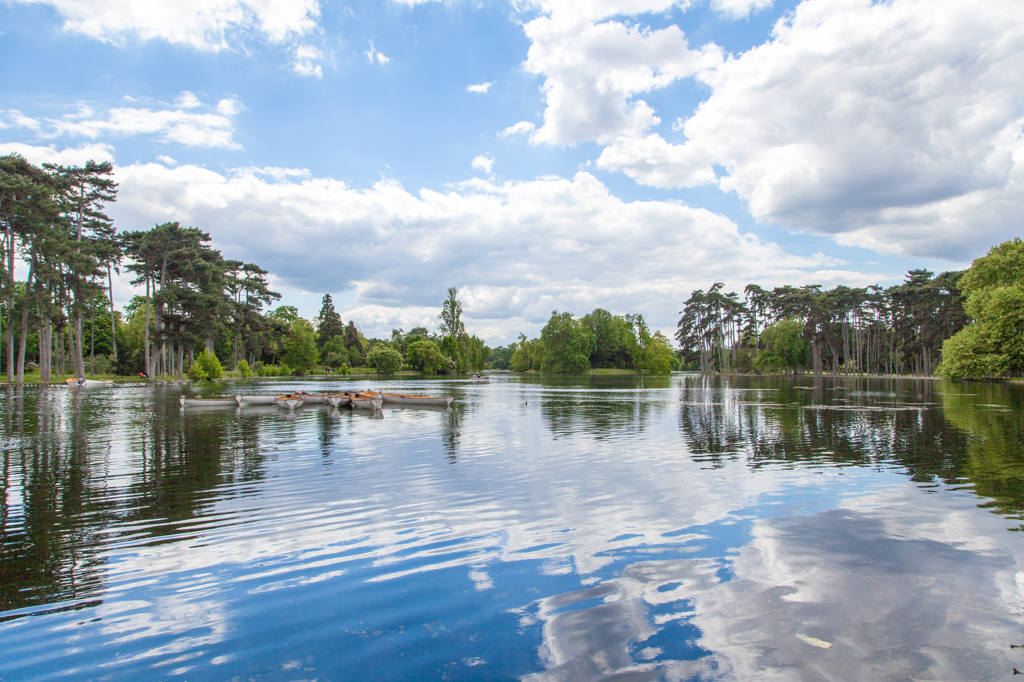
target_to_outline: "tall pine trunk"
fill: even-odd
[[[111,338],[113,361],[117,364],[118,356],[118,352],[116,338],[116,329],[112,289],[112,269],[110,264],[108,264],[108,289],[110,305]]]
[[[150,335],[150,279],[147,275],[146,280],[146,314],[145,323],[144,342],[145,366],[148,377],[152,380],[153,376],[151,368]]]
[[[14,307],[15,301],[14,272],[15,260],[14,237],[9,221],[6,231],[6,238],[8,261],[7,267],[8,283],[10,294],[7,304],[7,349],[6,366],[8,382],[13,382],[15,377],[14,336]]]
[[[83,343],[83,323],[80,311],[75,317],[75,336],[74,359],[76,370],[76,376],[79,378],[85,378]]]
[[[29,301],[30,303],[29,292],[33,287],[34,267],[36,259],[36,252],[35,245],[33,245],[28,277],[26,284],[24,297],[23,297],[17,365],[17,383],[24,383],[25,359],[28,333]]]

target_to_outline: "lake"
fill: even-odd
[[[321,381],[212,385],[201,389],[206,395],[376,388],[454,396],[452,410],[386,408],[379,414],[324,406],[179,409],[182,386],[0,389],[3,434],[0,582],[0,680],[288,680],[1007,680],[1024,661],[1024,386],[832,377],[537,377],[497,373],[485,380]]]

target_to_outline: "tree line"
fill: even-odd
[[[477,371],[484,367],[489,352],[482,340],[466,333],[454,287],[440,315],[441,335],[435,335],[422,328],[393,331],[391,340],[366,339],[351,320],[344,325],[327,294],[317,319],[305,321],[292,306],[268,307],[282,296],[269,288],[267,271],[255,264],[228,259],[211,246],[209,233],[171,221],[149,229],[117,232],[105,209],[118,195],[111,164],[90,162],[80,167],[30,163],[17,154],[0,157],[0,304],[4,309],[0,321],[7,381],[24,382],[26,366],[38,365],[40,381],[51,381],[55,375],[85,376],[87,371],[151,377],[210,377],[224,371],[221,362],[245,375],[256,371],[265,374],[306,373],[318,367],[344,371],[360,365],[393,372],[408,364],[427,373]],[[121,313],[113,305],[113,273],[123,270],[132,276],[131,283],[145,293],[135,296]]]
[[[718,281],[706,290],[695,290],[684,304],[676,334],[683,366],[700,371],[729,373],[808,371],[813,373],[942,376],[948,378],[988,378],[1024,372],[1024,255],[1024,243],[1016,239],[994,247],[987,256],[975,260],[969,270],[935,273],[921,269],[909,271],[902,283],[886,288],[875,286],[860,288],[841,286],[826,290],[819,285],[775,287],[769,291],[753,283],[745,287],[742,298]]]
[[[417,327],[407,332],[402,329],[393,329],[390,339],[365,339],[352,321],[344,326],[329,294],[324,295],[321,309],[314,325],[310,323],[306,353],[306,365],[319,361],[330,370],[344,372],[357,365],[371,367],[381,373],[395,373],[406,367],[429,375],[474,372],[484,370],[490,351],[482,339],[467,333],[462,318],[463,309],[455,287],[450,287],[438,317],[438,335],[423,327]]]
[[[105,209],[118,195],[111,164],[88,161],[84,166],[36,165],[15,154],[0,157],[0,330],[7,381],[23,382],[28,363],[36,362],[42,382],[57,374],[85,377],[87,348],[90,368],[113,373],[181,377],[194,366],[208,376],[222,360],[243,373],[307,373],[318,367],[345,372],[360,365],[391,373],[407,366],[428,374],[478,371],[485,368],[565,373],[611,368],[665,373],[678,366],[708,372],[797,372],[945,376],[951,378],[993,377],[1024,372],[1024,246],[1019,238],[996,246],[964,272],[909,271],[904,282],[890,287],[781,286],[768,290],[751,283],[741,297],[718,282],[705,290],[694,290],[680,312],[674,351],[667,336],[650,330],[641,314],[614,315],[601,307],[580,318],[555,310],[536,339],[520,333],[518,342],[492,350],[465,329],[456,289],[451,287],[438,315],[438,335],[422,327],[393,330],[390,339],[366,339],[351,320],[345,325],[326,294],[316,319],[303,320],[293,306],[268,307],[281,296],[269,288],[266,271],[254,264],[224,258],[204,231],[169,221],[149,229],[118,233]],[[123,268],[142,291],[121,314],[113,306],[112,275]],[[213,364],[196,364],[197,354]]]
[[[642,314],[614,315],[606,310],[599,308],[577,319],[571,313],[554,311],[538,338],[528,339],[525,334],[519,334],[519,341],[494,349],[490,367],[520,372],[533,371],[553,373],[580,373],[595,369],[627,369],[657,373],[666,373],[677,367],[677,360],[668,338],[658,330],[652,333]]]
[[[825,291],[820,285],[782,286],[767,290],[753,283],[745,287],[742,300],[736,292],[725,292],[721,281],[704,290],[695,290],[684,304],[676,335],[685,365],[703,372],[803,371],[856,374],[911,374],[931,376],[939,362],[943,342],[964,326],[967,320],[958,284],[961,272],[944,272],[937,276],[926,270],[911,270],[901,284],[886,288],[875,286],[861,288],[840,286]]]

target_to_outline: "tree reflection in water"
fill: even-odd
[[[761,679],[1002,679],[1024,608],[1024,552],[1004,520],[1019,524],[1024,510],[1021,387],[851,378],[721,378],[679,375],[669,378],[515,377],[480,385],[440,384],[459,397],[451,411],[389,410],[381,422],[366,411],[260,408],[180,411],[175,387],[86,390],[10,389],[0,395],[5,431],[0,487],[0,577],[5,645],[22,648],[0,667],[0,677],[30,669],[41,641],[74,667],[82,650],[100,652],[82,676],[100,677],[101,669],[161,678],[188,655],[202,673],[217,661],[226,678],[278,674],[295,660],[312,661],[310,676],[370,675],[365,660],[399,666],[406,678],[447,676],[548,679]],[[57,613],[104,600],[86,615]]]

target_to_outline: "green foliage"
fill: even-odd
[[[188,373],[191,378],[196,381],[209,381],[218,379],[222,377],[224,373],[222,365],[216,355],[211,354],[204,350],[195,360],[189,369]]]
[[[676,357],[668,339],[659,331],[650,337],[646,347],[646,351],[641,369],[653,373],[670,373],[677,365]]]
[[[457,300],[457,289],[451,286],[448,290],[448,296],[439,315],[439,331],[443,337],[447,337],[458,338],[465,330],[464,325],[461,320],[461,315],[463,311],[461,302]]]
[[[969,270],[959,279],[958,285],[966,297],[964,308],[975,321],[945,341],[942,347],[942,360],[936,373],[948,379],[976,379],[1000,376],[1009,371],[1024,372],[1024,241],[1018,238],[993,247],[986,256],[976,259]]]
[[[316,344],[315,332],[311,323],[304,319],[300,318],[292,321],[289,332],[282,344],[282,362],[288,365],[298,375],[303,375],[309,372],[318,364],[318,354]]]
[[[486,358],[489,351],[483,341],[475,336],[471,336],[466,333],[464,333],[459,336],[458,342],[459,350],[462,363],[460,367],[460,371],[465,372],[475,372],[483,370],[486,365]]]
[[[512,343],[508,347],[500,346],[492,350],[490,357],[488,359],[488,364],[489,368],[499,370],[508,370],[513,356],[517,347],[517,343]]]
[[[976,322],[966,327],[943,343],[943,359],[938,368],[937,372],[941,377],[952,380],[961,379],[979,379],[999,376],[1006,371],[1007,365],[1003,356],[996,352],[986,326]]]
[[[407,345],[406,360],[410,366],[420,370],[425,374],[430,375],[449,370],[450,366],[448,360],[434,342],[421,337],[417,337]]]
[[[378,373],[387,374],[393,374],[401,369],[403,362],[401,354],[389,345],[385,343],[379,343],[373,346],[367,354],[367,363],[371,366],[375,368]]]
[[[255,372],[257,376],[264,377],[285,376],[289,376],[293,375],[293,371],[285,365],[281,365],[265,364],[261,361],[257,361],[255,365]]]
[[[332,368],[336,368],[348,363],[350,359],[349,350],[346,346],[343,334],[338,334],[322,345],[321,355],[323,364],[328,367]]]
[[[237,368],[238,371],[243,378],[249,378],[253,376],[253,372],[246,360],[243,359],[239,361]]]
[[[289,323],[290,324],[300,319],[297,308],[293,306],[281,306],[268,313],[268,317]]]
[[[438,346],[443,355],[451,360],[453,364],[452,372],[457,372],[461,370],[463,363],[461,352],[457,340],[451,336],[444,336]]]
[[[764,331],[761,337],[765,348],[759,352],[755,361],[755,367],[761,371],[768,372],[775,372],[780,370],[795,369],[803,365],[807,358],[807,343],[803,336],[804,326],[799,320],[787,319],[770,324]]]
[[[591,313],[580,318],[580,322],[588,327],[595,337],[595,346],[590,358],[590,365],[594,368],[625,368],[629,361],[629,350],[632,344],[632,332],[629,324],[624,317],[612,314],[606,310],[598,308]]]
[[[542,339],[527,340],[525,334],[520,334],[519,341],[510,361],[509,369],[518,372],[523,372],[533,370],[540,371],[542,366],[545,355],[545,351]]]
[[[589,359],[595,345],[595,337],[587,326],[574,319],[571,313],[559,313],[556,309],[542,331],[541,336],[545,350],[543,368],[544,372],[561,373],[579,373],[587,371],[590,367]]]
[[[642,314],[628,314],[624,319],[628,326],[628,351],[631,364],[633,368],[642,371],[646,364],[647,349],[652,339],[649,328]]]
[[[321,310],[317,319],[317,342],[322,354],[326,352],[326,346],[333,340],[340,338],[343,344],[343,337],[345,330],[345,326],[335,309],[330,294],[325,294],[323,297]]]

